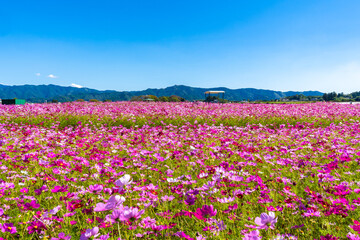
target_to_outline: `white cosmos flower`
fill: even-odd
[[[172,178],[167,178],[167,182],[171,183],[175,182],[179,182],[179,180]]]
[[[132,182],[131,176],[127,174],[125,174],[125,175],[115,182],[115,185],[119,187],[121,187],[131,184]]]

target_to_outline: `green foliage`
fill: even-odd
[[[205,102],[219,102],[219,98],[216,96],[207,96],[205,100]]]
[[[169,99],[169,102],[183,102],[186,100],[183,98],[175,95],[171,95],[168,99]]]
[[[143,96],[134,96],[129,100],[132,101],[144,101],[144,100]]]
[[[92,115],[76,115],[64,114],[53,115],[51,119],[44,115],[16,117],[0,116],[0,123],[12,124],[13,123],[29,125],[40,125],[46,127],[50,127],[56,125],[61,128],[69,126],[75,126],[83,124],[89,124],[89,127],[108,126],[108,127],[117,126],[121,126],[129,128],[134,127],[141,127],[145,125],[154,126],[172,125],[179,126],[190,124],[199,124],[233,126],[240,126],[244,127],[250,125],[259,125],[267,126],[270,128],[277,128],[282,125],[289,126],[303,125],[310,127],[328,126],[332,124],[337,124],[344,122],[360,121],[360,117],[347,117],[339,116],[332,119],[322,118],[324,119],[318,119],[311,117],[294,118],[289,116],[279,117],[263,117],[261,118],[252,116],[250,117],[219,117],[214,119],[201,117],[180,116],[175,118],[169,118],[166,116],[157,116],[159,115],[145,117],[139,116],[126,116],[114,118],[104,116],[100,117],[94,114]]]
[[[159,101],[164,102],[169,102],[169,97],[165,96],[161,96],[160,98],[159,96]]]
[[[338,94],[335,92],[327,93],[323,94],[323,100],[328,101],[341,102],[345,102],[360,101],[360,91],[356,92],[354,92],[349,94],[339,93]]]
[[[334,92],[330,92],[332,93],[326,93],[323,95],[323,99],[326,101],[331,101],[335,100],[335,99],[337,96],[338,95]]]
[[[183,102],[186,100],[183,98],[175,95],[169,96],[171,97],[165,96],[163,96],[159,97],[159,98],[154,95],[143,95],[139,96],[133,96],[130,101],[153,101],[158,102],[156,101],[167,102]]]

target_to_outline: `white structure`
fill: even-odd
[[[222,95],[222,99],[224,99],[224,97],[225,91],[206,91],[205,94],[205,99],[207,96],[211,96],[211,94],[215,94],[219,96],[221,93]]]

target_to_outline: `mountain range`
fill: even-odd
[[[285,92],[250,88],[232,89],[223,87],[211,88],[200,88],[181,85],[176,85],[164,88],[155,89],[148,89],[140,91],[118,91],[110,90],[102,91],[94,89],[86,88],[69,87],[54,85],[18,85],[14,86],[2,85],[0,83],[0,99],[10,99],[14,98],[25,99],[29,102],[41,102],[55,100],[62,102],[70,101],[74,101],[78,99],[83,99],[87,101],[91,99],[95,99],[101,101],[107,100],[118,101],[126,101],[135,96],[145,95],[166,96],[176,95],[184,98],[187,100],[199,100],[204,99],[204,91],[217,90],[225,91],[225,99],[232,101],[237,101],[248,100],[252,101],[257,100],[268,100],[279,99],[285,97],[302,94],[306,96],[320,96],[324,93],[317,91],[289,91]]]

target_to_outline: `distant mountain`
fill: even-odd
[[[189,100],[205,99],[204,92],[210,90],[214,91],[216,90],[225,91],[225,98],[231,101],[252,100],[266,100],[279,99],[284,97],[291,96],[298,94],[302,94],[306,96],[320,96],[324,94],[322,92],[316,91],[294,92],[296,91],[286,92],[250,88],[234,89],[229,89],[224,87],[212,88],[198,88],[181,85],[177,85],[169,87],[162,89],[149,89],[142,91],[136,92],[136,95],[147,95],[164,96],[177,95],[186,99]]]
[[[302,94],[306,96],[319,96],[324,94],[318,91],[309,91],[301,92],[293,91],[285,92],[250,88],[234,89],[230,89],[222,87],[214,88],[198,88],[181,85],[177,85],[165,88],[157,89],[148,89],[140,91],[111,91],[113,90],[101,91],[87,88],[67,87],[55,85],[22,85],[14,86],[0,85],[0,99],[16,98],[25,99],[29,102],[41,102],[55,100],[63,102],[68,101],[73,101],[78,99],[91,100],[89,99],[120,101],[130,100],[134,96],[144,95],[167,96],[176,95],[184,98],[187,100],[197,100],[204,99],[204,92],[210,90],[220,90],[225,91],[225,98],[232,101],[251,100],[269,100],[282,98],[298,94]]]

